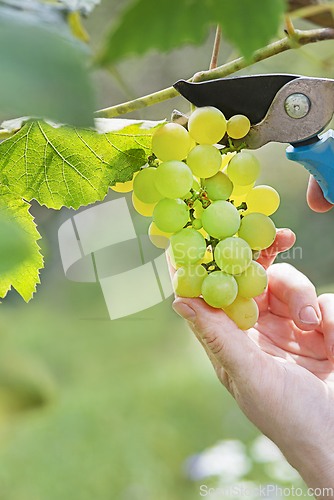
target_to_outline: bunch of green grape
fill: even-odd
[[[232,152],[233,147],[222,148],[217,143],[227,134],[230,139],[241,139],[249,133],[250,125],[248,118],[242,115],[235,115],[227,121],[221,111],[213,107],[202,107],[195,110],[189,118],[188,129],[176,123],[166,123],[156,130],[152,139],[153,160],[134,175],[132,200],[135,208],[143,216],[154,216],[148,232],[151,240],[159,248],[166,248],[176,272],[173,279],[174,291],[181,297],[202,297],[206,303],[215,308],[222,308],[231,319],[243,330],[251,328],[258,320],[258,308],[254,298],[262,293],[267,287],[267,275],[265,270],[256,260],[262,250],[268,248],[274,241],[276,234],[275,225],[269,217],[279,207],[279,194],[269,186],[253,186],[260,173],[260,165],[256,157],[240,148]]]

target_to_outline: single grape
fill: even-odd
[[[133,184],[133,190],[137,198],[144,203],[153,204],[151,203],[156,203],[161,200],[164,196],[159,192],[155,186],[155,181],[156,177],[157,169],[152,167],[147,167],[140,171],[135,178]]]
[[[189,217],[189,213],[186,205],[183,200],[177,199],[176,200],[165,198],[158,202],[154,209],[153,214],[153,220],[157,227],[162,231],[169,233],[173,233],[182,229],[187,222]]]
[[[138,171],[134,173],[132,180],[131,180],[124,182],[115,182],[117,183],[113,186],[110,186],[110,187],[113,191],[118,192],[124,193],[129,192],[133,190],[133,182],[136,176],[139,172],[140,171]]]
[[[229,237],[219,242],[216,247],[214,253],[215,260],[219,268],[223,271],[230,274],[239,274],[248,268],[252,260],[252,250],[246,241],[238,237]]]
[[[216,174],[220,170],[222,159],[221,155],[219,151],[215,146],[204,144],[197,146],[191,150],[187,158],[187,164],[195,176],[202,177],[210,177]]]
[[[193,176],[193,182],[191,188],[192,189],[197,192],[199,191],[201,187],[199,182],[195,176]],[[181,198],[187,200],[188,199],[192,197],[192,193],[189,191]]]
[[[261,250],[252,250],[252,259],[255,261],[257,261],[261,254]]]
[[[232,157],[237,153],[234,152],[230,152],[222,154],[222,162],[220,170],[223,171],[224,171]]]
[[[198,263],[199,264],[205,263],[209,263],[209,262],[213,261],[213,255],[211,249],[210,251],[210,247],[207,247],[207,248],[203,257]]]
[[[149,227],[148,232],[149,238],[153,245],[157,247],[158,248],[167,249],[169,241],[169,239],[173,233],[167,233],[160,230],[153,221],[152,222]]]
[[[279,195],[275,189],[269,186],[263,185],[259,185],[254,188],[248,192],[245,200],[247,205],[247,213],[251,213],[256,212],[264,214],[268,216],[272,215],[279,207],[280,199]]]
[[[255,183],[250,183],[252,184],[242,186],[234,185],[233,186],[233,190],[231,196],[231,198],[239,197],[240,196],[245,195],[253,188],[254,184]]]
[[[207,272],[203,266],[199,264],[195,264],[193,265],[183,266],[178,269],[173,278],[172,282],[174,290],[176,294],[182,297],[199,297],[201,294],[201,290],[202,284],[207,275]]]
[[[227,167],[227,174],[230,179],[234,185],[242,186],[243,185],[248,185],[255,182],[260,172],[260,166],[259,162],[255,156],[246,152],[242,152],[235,155],[230,161]]]
[[[192,228],[188,227],[173,234],[170,239],[170,244],[168,248],[168,252],[171,258],[176,264],[187,265],[197,263],[204,256],[206,249],[206,242],[204,237],[199,232]]]
[[[227,200],[231,195],[233,189],[233,185],[227,175],[220,171],[218,171],[214,176],[204,179],[204,185],[210,200]]]
[[[192,142],[191,138],[187,130],[179,124],[175,123],[168,123],[163,125],[156,130],[152,138],[152,151],[161,161],[176,160],[182,161],[188,154],[191,148]]]
[[[230,305],[235,299],[237,295],[238,289],[237,283],[233,276],[224,273],[220,271],[214,271],[207,276],[204,280],[202,286],[202,296],[206,303],[213,307],[217,308],[221,308]]]
[[[167,161],[160,164],[156,170],[155,185],[158,191],[165,197],[174,199],[179,198],[183,198],[192,186],[194,181],[192,173],[189,167],[183,162],[175,160]]]
[[[227,122],[227,134],[233,139],[240,139],[246,136],[248,133],[250,129],[250,122],[248,118],[246,116],[242,115],[233,115]]]
[[[241,330],[247,330],[255,325],[258,319],[259,313],[258,306],[253,298],[245,298],[238,295],[235,300],[232,304],[228,306],[223,308],[225,312],[237,325]]]
[[[203,227],[197,231],[201,234],[202,234],[205,239],[206,239],[208,235],[207,231],[205,231],[205,230]]]
[[[240,224],[240,216],[238,211],[231,203],[221,200],[212,202],[203,212],[202,217],[202,224],[205,231],[215,238],[222,239],[233,235],[238,231]]]
[[[193,207],[194,209],[194,214],[196,218],[201,219],[202,215],[204,210],[202,204],[199,200],[196,200],[194,203]]]
[[[231,195],[230,199],[231,203],[233,200],[233,204],[236,208],[238,207],[243,203],[245,202],[245,195],[237,196],[233,196]]]
[[[192,227],[197,230],[200,230],[202,227],[202,223],[201,219],[194,219],[192,222]]]
[[[214,144],[220,141],[226,133],[226,120],[222,112],[216,108],[211,106],[206,107],[201,107],[196,109],[191,115],[188,122],[188,129],[191,136],[198,144]]]
[[[275,226],[272,220],[267,216],[263,214],[259,213],[252,213],[243,217],[238,233],[239,237],[245,240],[250,246],[254,250],[262,250],[267,248],[274,242],[276,235],[276,231]]]
[[[193,176],[193,182],[192,189],[194,189],[197,193],[201,188],[201,187],[199,179],[197,177]]]
[[[133,191],[132,194],[132,202],[135,209],[139,214],[147,217],[151,217],[153,214],[154,207],[156,206],[156,203],[150,204],[144,203],[139,200],[134,193]]]
[[[242,274],[235,276],[238,286],[238,294],[242,297],[248,298],[252,298],[257,296],[264,292],[267,286],[268,281],[267,274],[264,268],[258,263],[252,260],[250,264],[247,268]]]

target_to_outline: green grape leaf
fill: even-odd
[[[241,52],[245,56],[249,58],[253,51],[268,43],[272,37],[276,35],[279,22],[285,6],[284,0],[161,0],[153,7],[151,0],[138,0],[130,5],[123,12],[108,34],[105,44],[101,49],[97,61],[102,66],[113,64],[125,57],[141,55],[153,49],[166,52],[174,48],[187,43],[199,44],[203,42],[208,32],[209,26],[220,24],[227,37]]]
[[[42,205],[57,209],[63,206],[76,208],[104,199],[109,187],[119,182],[124,182],[132,179],[134,172],[138,171],[146,162],[151,150],[152,129],[141,128],[145,123],[133,120],[115,119],[99,119],[98,128],[103,133],[90,129],[79,129],[67,126],[53,126],[49,123],[39,120],[28,121],[15,135],[0,144],[0,182],[16,195],[29,201],[35,199]],[[151,122],[146,126],[155,127],[160,122]]]
[[[39,271],[43,266],[43,258],[39,251],[40,249],[36,241],[41,237],[36,227],[33,216],[29,212],[30,204],[12,194],[7,187],[0,186],[0,233],[1,237],[0,246],[0,297],[4,298],[12,286],[23,298],[27,302],[32,298],[33,294],[36,290],[36,285],[40,283],[39,276]]]
[[[0,5],[0,68],[0,118],[23,116],[41,116],[62,123],[69,123],[76,126],[92,126],[95,103],[94,95],[89,73],[87,67],[88,58],[87,49],[83,50],[84,44],[71,37],[66,21],[51,25],[51,31],[40,27],[35,19],[30,22],[30,12],[26,13],[28,19],[12,19],[2,15],[4,7]],[[65,25],[67,35],[64,34]]]
[[[254,51],[268,44],[277,33],[286,5],[284,0],[234,0],[220,2],[220,22],[223,32],[232,44],[236,46],[244,57],[249,60]]]
[[[130,5],[123,12],[108,34],[105,45],[102,49],[97,62],[103,66],[114,63],[128,56],[142,55],[153,48],[165,52],[175,47],[188,43],[200,43],[204,40],[210,18],[211,9],[208,10],[207,0],[161,0],[153,7],[151,0],[138,0]]]

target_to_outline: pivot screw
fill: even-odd
[[[287,97],[285,101],[284,106],[286,112],[291,118],[295,118],[297,119],[302,118],[308,114],[310,107],[310,102],[307,96],[303,94],[299,93],[294,93]]]

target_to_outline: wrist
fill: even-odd
[[[324,443],[321,440],[318,445],[303,443],[285,455],[287,459],[293,467],[297,470],[308,487],[313,489],[313,493],[318,499],[329,500],[334,499],[334,439]]]

